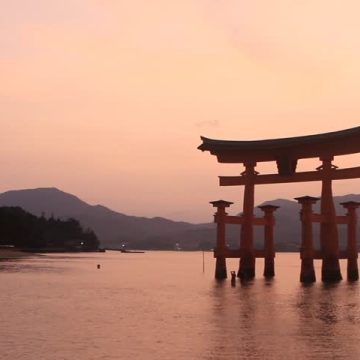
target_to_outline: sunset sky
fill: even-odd
[[[212,138],[247,140],[294,136],[339,130],[360,125],[360,46],[360,1],[290,0],[64,0],[0,0],[0,158],[1,172],[0,191],[52,186],[74,194],[91,204],[102,204],[125,214],[151,217],[161,216],[176,220],[199,222],[211,221],[213,210],[207,202],[221,198],[235,202],[233,212],[241,211],[242,188],[219,188],[217,175],[237,175],[244,169],[239,165],[222,165],[217,163],[215,157],[197,150],[202,135]],[[256,203],[269,199],[319,194],[320,183],[257,187]],[[360,193],[360,180],[337,182],[334,188],[336,194]],[[335,159],[335,164],[343,166],[358,166],[360,156],[356,155],[346,159]],[[314,169],[318,164],[317,160],[300,164],[300,168]],[[272,172],[272,166],[263,166],[259,170]]]

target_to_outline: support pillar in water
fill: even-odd
[[[274,212],[280,207],[271,205],[266,205],[258,207],[264,212],[264,216],[266,223],[264,226],[264,278],[270,278],[275,276],[274,263],[275,254],[274,247],[274,229],[275,223]]]
[[[229,207],[229,206],[234,203],[221,200],[210,202],[213,206],[217,208],[217,210],[214,216],[214,220],[217,225],[217,234],[215,254],[216,254],[216,259],[215,278],[219,280],[226,279],[227,277],[226,258],[225,254],[226,248],[226,229],[225,218],[227,214],[225,208]]]
[[[301,264],[300,281],[304,283],[308,283],[315,282],[316,279],[313,261],[314,257],[313,240],[312,215],[313,213],[312,206],[320,199],[308,196],[303,197],[299,197],[295,199],[302,207],[300,214],[302,226],[302,232],[301,259]]]
[[[256,162],[244,162],[245,171],[242,175],[245,180],[244,197],[243,214],[242,216],[243,220],[241,230],[241,236],[240,243],[241,255],[238,274],[238,277],[243,280],[249,280],[255,278],[255,254],[253,245],[254,229],[254,201],[255,183],[255,179],[258,173],[255,170]]]
[[[356,237],[357,219],[356,210],[360,205],[359,202],[348,201],[350,202],[345,202],[340,204],[348,211],[346,215],[348,219],[347,240],[347,261],[348,259],[347,268],[347,279],[350,281],[357,281],[359,278],[358,265],[357,261],[358,257],[358,252],[357,248]]]
[[[339,262],[339,253],[338,234],[336,218],[336,213],[333,199],[332,188],[332,174],[336,168],[332,163],[333,157],[331,156],[321,158],[322,166],[317,170],[320,170],[322,174],[321,210],[321,214],[323,217],[320,228],[320,237],[321,249],[323,257],[322,266],[322,281],[327,282],[336,282],[342,280]]]

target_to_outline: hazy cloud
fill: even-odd
[[[217,120],[207,120],[198,122],[195,123],[196,127],[202,128],[213,127],[211,128],[218,127],[219,127],[219,121]]]

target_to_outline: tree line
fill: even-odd
[[[97,250],[99,246],[99,241],[95,233],[90,229],[83,229],[78,220],[73,218],[65,219],[59,219],[52,216],[48,219],[43,215],[38,217],[26,211],[19,207],[0,207],[0,245],[11,245],[25,249],[40,249],[74,251],[88,251]]]

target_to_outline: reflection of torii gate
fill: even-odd
[[[348,215],[341,217],[336,215],[332,191],[332,180],[360,178],[360,167],[339,169],[332,164],[334,156],[351,154],[360,152],[360,126],[351,129],[323,134],[270,140],[246,141],[215,140],[202,137],[203,143],[197,148],[203,151],[208,151],[217,157],[219,163],[242,163],[246,170],[239,176],[220,176],[220,186],[244,185],[244,202],[243,213],[240,217],[228,216],[224,209],[232,204],[225,201],[211,202],[218,210],[215,216],[215,221],[218,225],[218,238],[215,255],[217,259],[216,278],[226,278],[226,258],[233,257],[241,258],[238,275],[241,279],[252,279],[255,275],[255,257],[265,257],[265,276],[272,276],[274,251],[272,243],[274,219],[272,214],[277,208],[271,206],[263,207],[264,218],[258,219],[254,217],[254,192],[256,184],[272,184],[313,181],[322,181],[320,214],[312,214],[312,206],[317,199],[309,197],[296,198],[302,206],[301,216],[303,233],[301,256],[302,260],[301,281],[314,281],[313,258],[322,259],[322,281],[337,281],[342,279],[339,263],[339,258],[348,258],[348,279],[358,279],[356,239],[356,217],[355,210],[360,204],[353,202],[342,204],[348,211]],[[225,223],[241,224],[240,250],[230,250],[225,247]],[[319,158],[322,163],[315,171],[296,173],[298,159]],[[348,224],[348,248],[345,254],[339,254],[337,224],[341,224]],[[254,225],[263,225],[265,229],[265,246],[264,251],[255,251],[253,247]],[[259,175],[255,170],[257,162],[276,161],[278,169],[278,174]],[[316,253],[312,248],[312,222],[320,222],[320,237],[321,251]]]

